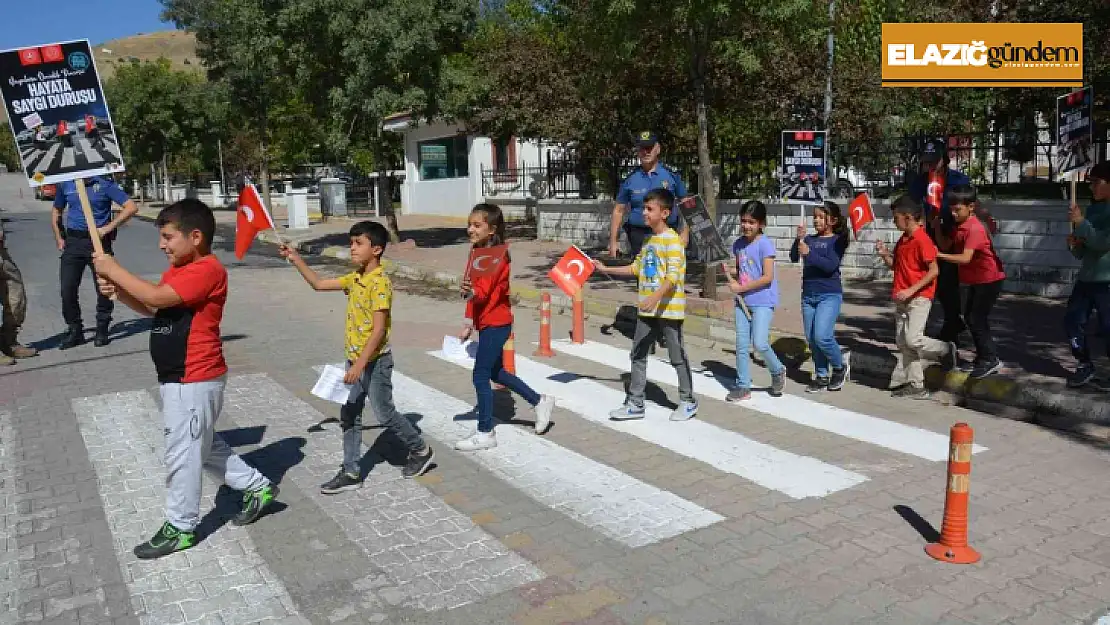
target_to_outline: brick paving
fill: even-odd
[[[239,504],[233,493],[210,487],[210,531],[199,547],[150,564],[136,562],[119,532],[149,531],[162,489],[158,425],[150,394],[154,386],[143,324],[118,311],[116,338],[108,348],[53,349],[62,328],[56,285],[56,260],[41,204],[1,199],[11,250],[28,280],[32,314],[21,338],[45,348],[43,354],[0,373],[0,623],[156,623],[161,608],[188,622],[265,622],[358,623],[697,624],[710,623],[1091,623],[1110,611],[1110,496],[1104,485],[1110,461],[1104,445],[934,402],[899,402],[874,389],[851,384],[844,393],[806,396],[794,381],[786,386],[791,395],[943,434],[956,421],[969,422],[986,451],[974,454],[969,537],[984,559],[976,565],[954,566],[929,560],[921,548],[939,529],[944,497],[945,464],[705,398],[698,420],[779,449],[864,475],[867,481],[821,496],[796,498],[582,415],[574,401],[556,409],[552,430],[542,439],[557,463],[562,449],[719,516],[721,520],[634,547],[594,527],[596,517],[559,513],[551,500],[528,494],[524,477],[453,451],[433,433],[438,466],[423,478],[398,485],[394,464],[369,458],[370,480],[360,492],[324,498],[314,488],[336,469],[336,407],[309,395],[317,365],[336,361],[341,346],[343,297],[313,294],[284,262],[251,255],[241,263],[224,256],[231,272],[231,294],[222,331],[235,385],[221,426],[238,452],[282,485],[281,505],[249,528],[235,528],[220,521]],[[399,280],[394,341],[398,372],[468,405],[474,399],[468,371],[430,355],[456,327],[461,309],[457,296]],[[393,542],[404,563],[358,542],[363,527],[417,518],[426,509],[463,522],[475,538],[453,548],[484,544],[507,569],[490,570],[478,557],[430,576],[442,596],[463,583],[474,589],[465,605],[432,604],[405,576],[431,554],[449,552],[439,532],[408,528],[412,541]],[[128,225],[116,246],[123,263],[154,276],[166,262],[155,247],[152,227]],[[585,378],[619,392],[625,371],[560,353],[543,364],[567,373],[555,381]],[[519,437],[532,436],[529,407],[499,394],[497,408],[506,452]],[[529,357],[539,327],[532,311],[519,310],[515,329],[520,357]],[[727,372],[732,355],[692,346],[690,359]],[[593,319],[586,336],[626,349],[626,338],[602,334]],[[665,407],[674,390],[652,386],[648,399]],[[390,449],[371,426],[363,434],[371,450]],[[499,586],[482,584],[510,570],[529,572]],[[91,319],[92,288],[86,285],[83,309]],[[554,335],[569,331],[564,318],[555,318]],[[573,483],[596,486],[596,476],[586,474]],[[250,561],[246,568],[226,567],[234,559]]]

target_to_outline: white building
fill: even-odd
[[[402,133],[404,137],[404,182],[401,193],[402,213],[453,216],[467,216],[474,205],[487,199],[494,202],[499,199],[528,197],[530,183],[541,174],[549,145],[542,142],[518,140],[514,137],[497,140],[467,133],[464,126],[457,123],[414,119],[410,113],[391,115],[383,121],[383,130]]]

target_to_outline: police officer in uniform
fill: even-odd
[[[951,169],[947,143],[940,139],[932,139],[925,143],[920,154],[919,172],[910,179],[908,192],[920,205],[925,206],[929,217],[926,224],[927,232],[935,242],[937,238],[937,227],[950,238],[955,228],[955,218],[948,203],[947,192],[942,197],[940,206],[932,206],[929,201],[928,187],[930,174],[939,175],[943,181],[945,190],[957,185],[971,185],[970,177],[958,170]],[[940,303],[943,313],[943,325],[936,338],[945,342],[959,343],[959,337],[966,327],[962,316],[961,297],[957,265],[944,261],[938,261],[939,275],[937,279],[936,300]]]
[[[57,186],[52,223],[58,248],[61,252],[60,280],[63,316],[68,328],[60,348],[68,349],[84,343],[83,325],[79,301],[79,289],[86,266],[90,269],[95,290],[95,274],[91,273],[93,248],[89,226],[86,222],[75,181],[66,181]],[[85,179],[86,192],[103,246],[106,253],[111,254],[117,230],[138,212],[137,206],[112,179],[96,176]],[[108,345],[113,302],[97,291],[96,331],[94,341],[95,346]],[[116,218],[112,218],[112,203],[120,205],[122,209]]]
[[[656,135],[648,130],[638,135],[637,146],[641,167],[629,175],[620,186],[612,216],[609,249],[609,256],[616,257],[619,252],[619,237],[622,227],[629,241],[633,258],[639,253],[644,243],[651,235],[651,230],[643,222],[643,198],[651,189],[662,188],[670,190],[678,200],[687,195],[686,187],[677,173],[659,162],[660,146]],[[685,247],[689,241],[689,231],[684,226],[679,210],[675,206],[668,219],[668,224],[678,232]]]

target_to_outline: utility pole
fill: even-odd
[[[228,189],[227,189],[222,151],[222,140],[218,138],[218,154],[220,170],[221,190],[225,200],[228,195]]]
[[[827,37],[827,52],[828,56],[823,119],[823,126],[826,131],[826,187],[830,192],[835,188],[838,177],[835,167],[835,162],[832,158],[833,152],[829,147],[831,140],[830,120],[833,106],[833,78],[834,54],[835,0],[828,0],[828,17],[829,23]]]

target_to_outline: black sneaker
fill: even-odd
[[[783,393],[785,385],[785,372],[771,375],[771,385],[769,390],[769,394],[774,397],[780,397]]]
[[[275,500],[280,490],[276,485],[269,484],[257,490],[244,492],[242,510],[231,520],[234,525],[240,526],[252,523],[262,516],[266,508]]]
[[[999,360],[995,359],[993,362],[981,363],[975,365],[975,366],[969,374],[972,379],[982,379],[994,374],[1002,370],[1003,366]]]
[[[733,388],[727,395],[725,401],[729,403],[739,403],[751,399],[751,391],[747,388]]]
[[[434,456],[434,452],[430,446],[427,445],[425,454],[410,453],[407,463],[403,469],[402,474],[404,478],[413,478],[421,476],[430,469]]]
[[[892,396],[899,398],[907,398],[921,400],[930,398],[930,392],[922,386],[918,386],[913,384],[908,384],[892,391]]]
[[[833,368],[828,385],[828,391],[839,391],[843,388],[849,377],[849,366],[846,362],[845,365],[838,369],[837,368]]]
[[[830,381],[829,377],[814,377],[806,389],[806,392],[811,393],[817,393],[827,389]]]
[[[341,469],[336,476],[327,482],[321,485],[320,490],[322,494],[336,494],[344,491],[357,489],[361,487],[362,482],[359,475],[350,474]]]
[[[196,543],[196,536],[194,532],[185,532],[179,530],[169,522],[165,522],[159,530],[150,540],[135,547],[132,552],[140,559],[152,559],[162,557],[172,553],[193,547]]]
[[[949,351],[946,356],[945,363],[947,370],[952,371],[960,371],[961,363],[960,364],[958,345],[954,342],[948,342]]]
[[[70,349],[85,343],[83,327],[79,325],[74,325],[69,327],[68,331],[64,337],[58,349],[65,350]]]
[[[1073,388],[1081,387],[1092,381],[1095,377],[1095,370],[1093,365],[1089,364],[1085,364],[1078,366],[1075,372],[1068,376],[1067,381],[1067,386]]]
[[[98,327],[94,336],[94,346],[98,347],[102,347],[106,346],[110,343],[109,330],[107,326],[102,327]]]

